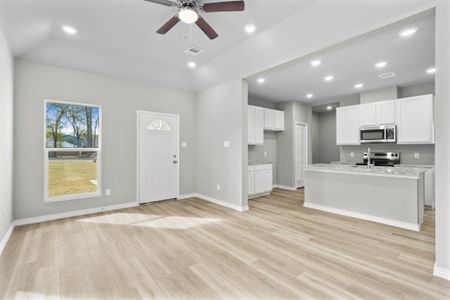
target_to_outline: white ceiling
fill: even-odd
[[[362,37],[331,47],[304,58],[283,65],[255,75],[248,78],[250,96],[277,102],[294,100],[314,105],[336,102],[336,99],[344,96],[394,85],[401,86],[417,83],[433,81],[434,77],[425,73],[426,69],[434,65],[434,44],[435,21],[433,13],[428,13],[413,17],[367,34]],[[398,37],[398,33],[404,29],[415,26],[418,30],[415,35],[407,39]],[[377,75],[387,72],[395,72],[398,77],[382,80]],[[383,60],[388,61],[388,66],[381,70],[375,68],[374,63]],[[316,68],[312,67],[309,62],[314,59],[321,59],[323,64]],[[324,82],[324,77],[329,74],[334,76],[335,80],[329,83]],[[255,79],[263,76],[266,80],[263,85],[259,85]],[[354,88],[355,83],[363,83],[364,87],[360,91]],[[314,98],[309,99],[305,96],[309,93],[314,94]]]
[[[163,6],[141,0],[97,0],[93,1],[71,0],[0,0],[0,7],[2,26],[15,56],[28,60],[150,83],[158,85],[191,90],[193,71],[187,69],[186,65],[189,60],[194,60],[200,65],[209,61],[250,38],[242,29],[248,23],[256,24],[260,32],[306,6],[312,0],[277,0],[275,5],[273,0],[246,0],[246,12],[220,13],[204,14],[205,19],[213,26],[220,35],[218,39],[211,41],[195,26],[193,26],[193,43],[206,51],[194,59],[183,52],[190,44],[185,37],[189,27],[181,23],[163,37],[154,32],[176,13],[176,9]],[[79,33],[75,36],[67,36],[60,28],[64,23],[76,28]],[[203,2],[217,2],[213,0]]]

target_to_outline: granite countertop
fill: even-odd
[[[327,172],[336,173],[353,174],[375,176],[389,177],[404,178],[415,179],[419,179],[426,170],[426,168],[422,167],[408,167],[404,166],[398,167],[374,167],[368,168],[365,166],[358,166],[347,164],[315,164],[306,166],[304,171],[312,171]]]

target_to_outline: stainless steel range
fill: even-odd
[[[376,166],[380,166],[393,167],[396,165],[400,164],[400,153],[392,152],[364,152],[363,159],[363,163],[357,163],[357,165],[368,165],[369,161],[369,157],[370,159],[370,164],[374,164]]]

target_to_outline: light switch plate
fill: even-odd
[[[350,155],[352,157],[354,157],[354,152],[351,152]]]
[[[415,159],[419,159],[420,158],[420,154],[418,153],[414,153],[414,157]]]
[[[188,146],[187,142],[182,142],[181,147],[183,148],[187,148]]]
[[[264,156],[267,157],[267,153],[268,152],[264,151]]]
[[[105,191],[105,195],[108,196],[112,195],[111,194],[111,189],[106,189]]]
[[[221,189],[221,188],[220,184],[217,184],[217,191],[220,191]]]
[[[224,145],[225,148],[229,148],[230,146],[230,142],[228,141],[224,141],[223,145]]]

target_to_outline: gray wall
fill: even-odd
[[[195,174],[196,180],[196,192],[227,203],[231,205],[242,207],[247,205],[247,102],[247,84],[239,79],[207,89],[197,94],[196,105],[196,150],[197,161]],[[230,142],[230,148],[224,148],[224,140]],[[218,183],[221,188],[217,190]]]
[[[250,96],[248,98],[248,105],[258,106],[261,107],[273,109],[278,109],[278,107],[276,103],[268,101]]]
[[[369,146],[371,149],[371,151],[388,152],[400,152],[400,160],[402,164],[407,164],[422,165],[420,164],[434,165],[435,161],[434,157],[435,145],[408,145],[386,144],[371,144],[369,145],[341,146],[341,154],[340,158],[342,162],[351,163],[355,163],[363,161],[362,157],[364,152],[367,152]],[[419,159],[414,158],[414,153],[419,153]],[[351,155],[353,152],[353,158]]]
[[[435,188],[436,204],[436,255],[435,272],[450,280],[450,184],[450,120],[450,84],[450,20],[450,1],[446,0],[439,0],[436,12],[436,66],[438,70],[436,74],[436,99],[435,103],[436,147],[436,184]]]
[[[371,91],[363,92],[360,95],[360,103],[362,104],[380,101],[391,100],[397,99],[398,97],[398,87],[396,86],[391,86],[393,87],[389,87],[381,89]]]
[[[312,147],[312,163],[319,163],[320,161],[320,155],[319,151],[320,147],[319,140],[319,126],[320,114],[318,113],[314,113],[313,111],[311,122],[311,128],[310,133],[311,131]]]
[[[12,222],[13,218],[12,192],[13,180],[13,105],[13,60],[10,51],[0,26],[0,242],[2,241]]]
[[[434,94],[435,92],[435,83],[433,82],[428,82],[430,83],[425,83],[407,86],[401,87],[399,89],[399,98],[412,97],[420,95],[430,94]]]
[[[277,183],[277,149],[277,135],[280,133],[265,131],[264,134],[264,145],[248,145],[248,164],[271,163],[273,166],[273,184]]]
[[[355,95],[348,96],[344,98],[343,98],[338,101],[340,106],[348,106],[360,104],[360,95],[358,94],[353,94]]]
[[[195,115],[194,95],[189,93],[141,85],[101,76],[22,61],[16,61],[15,84],[15,109],[14,132],[16,138],[14,142],[15,150],[14,167],[14,219],[19,219],[135,201],[136,197],[136,110],[141,110],[179,114],[181,123],[180,141],[188,142],[188,148],[180,148],[180,193],[186,194],[195,192],[194,174],[195,170]],[[102,106],[103,118],[103,150],[102,157],[103,189],[111,188],[113,195],[93,198],[53,203],[44,203],[44,182],[43,178],[44,170],[43,148],[44,130],[44,99],[49,99],[97,104]]]
[[[319,122],[318,135],[318,157],[316,160],[317,163],[328,163],[340,160],[340,147],[336,145],[336,111],[331,111],[333,112],[321,113],[318,116]]]
[[[312,110],[311,106],[294,101],[279,104],[279,108],[285,112],[285,131],[279,133],[277,143],[277,184],[278,184],[290,187],[295,187],[295,152],[294,144],[295,122],[301,122],[309,124],[309,156],[308,161],[312,163],[312,137],[311,130]]]

